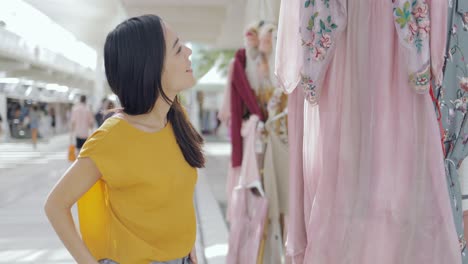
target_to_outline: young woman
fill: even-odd
[[[169,26],[157,16],[147,15],[130,19],[117,26],[107,37],[104,50],[105,67],[108,83],[122,104],[123,111],[108,119],[85,143],[77,160],[68,170],[50,193],[45,206],[46,213],[53,227],[71,254],[79,264],[102,263],[141,264],[160,263],[183,264],[197,262],[195,254],[196,221],[193,200],[194,189],[197,178],[197,168],[204,167],[202,148],[203,140],[189,122],[177,98],[177,94],[195,84],[190,61],[191,50],[185,46]],[[80,198],[79,207],[81,238],[75,228],[70,209]],[[96,189],[101,200],[86,201],[86,196]]]

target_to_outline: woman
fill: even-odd
[[[197,175],[197,169],[204,166],[204,158],[201,148],[204,141],[189,122],[177,98],[177,94],[195,84],[190,61],[191,50],[184,45],[168,25],[157,16],[148,15],[129,19],[122,23],[107,36],[104,51],[105,69],[108,82],[112,90],[120,100],[123,110],[109,119],[87,140],[77,160],[68,170],[49,195],[45,207],[46,213],[53,227],[77,263],[109,263],[132,264],[168,263],[175,264],[196,263],[195,249],[196,223],[193,196]],[[75,229],[69,209],[81,198],[82,207],[79,203],[80,225],[83,240]],[[102,191],[102,200],[97,203],[82,201],[94,190]],[[84,211],[98,208],[85,216]]]

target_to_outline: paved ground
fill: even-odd
[[[0,264],[5,263],[11,264],[16,263],[67,264],[75,263],[60,242],[49,225],[43,212],[44,199],[49,191],[70,164],[66,159],[66,151],[69,140],[67,136],[57,136],[50,140],[41,142],[35,151],[31,144],[23,141],[6,143],[0,143]],[[226,200],[224,191],[227,173],[228,157],[230,151],[228,143],[211,138],[206,145],[206,152],[208,159],[206,169],[200,171],[200,180],[198,184],[196,198],[199,223],[199,254],[200,262],[211,264],[225,263],[225,257],[227,250],[227,230],[223,214]]]

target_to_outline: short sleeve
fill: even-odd
[[[80,152],[78,158],[90,158],[98,168],[102,176],[100,180],[78,200],[78,214],[80,226],[80,232],[84,241],[94,257],[98,259],[105,258],[108,253],[107,240],[109,236],[109,226],[110,221],[107,207],[108,201],[106,178],[107,173],[106,150],[106,142],[107,131],[100,129],[93,133],[87,140]]]
[[[90,158],[94,163],[97,167],[101,174],[103,180],[106,180],[106,175],[108,175],[109,169],[108,167],[110,163],[110,157],[109,153],[113,150],[109,148],[108,131],[102,129],[98,129],[89,137],[83,146],[77,158]]]

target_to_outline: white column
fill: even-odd
[[[97,55],[96,66],[95,74],[94,87],[91,100],[88,101],[92,104],[93,110],[93,111],[97,111],[101,105],[101,101],[106,95],[104,81],[105,83],[105,77],[104,66],[103,68],[104,63],[102,51],[99,51]]]

